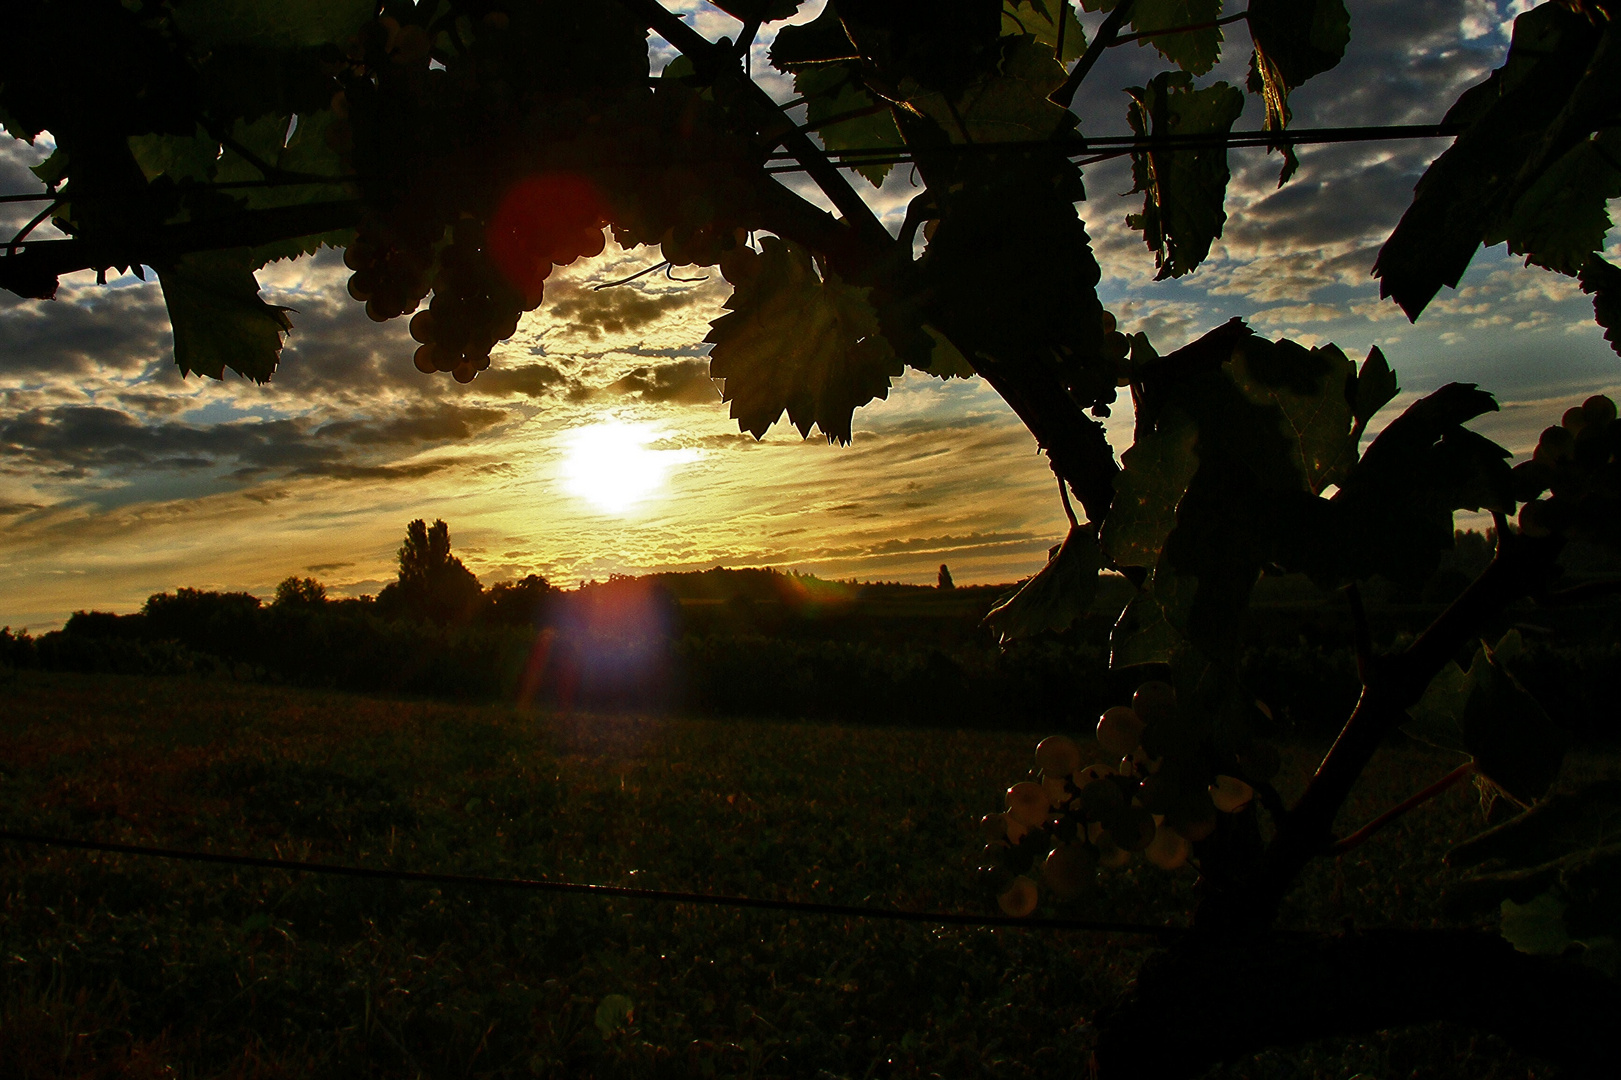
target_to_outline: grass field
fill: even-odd
[[[1148,948],[1141,939],[1071,932],[955,928],[326,878],[0,844],[0,1059],[9,1077],[580,1076],[1003,1077],[1073,1075],[1085,1068],[1093,1012],[1121,994]],[[22,673],[0,686],[0,826],[87,837],[395,867],[944,910],[987,910],[970,877],[979,847],[973,824],[1027,768],[1038,735],[538,714],[516,710],[315,694],[221,681]],[[1482,824],[1472,792],[1453,790],[1345,859],[1315,867],[1284,915],[1296,927],[1433,923],[1441,852]],[[1258,1057],[1220,1070],[1221,1077],[1549,1077],[1557,1074],[1464,1032],[1425,1028]],[[1145,865],[1112,874],[1090,899],[1051,914],[1180,923],[1193,900],[1193,871],[1168,875]],[[1438,752],[1406,747],[1384,752],[1346,817],[1354,825],[1455,764]],[[1314,759],[1306,747],[1288,751],[1282,787],[1299,789]],[[1576,775],[1611,770],[1611,762],[1584,758],[1569,766]]]

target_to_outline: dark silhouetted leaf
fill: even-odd
[[[1255,404],[1275,406],[1280,415],[1280,425],[1305,488],[1314,495],[1339,480],[1354,458],[1355,448],[1351,443],[1352,409],[1347,393],[1355,378],[1355,365],[1333,344],[1308,350],[1292,341],[1249,338],[1235,346],[1232,364],[1233,377],[1242,391]]]
[[[793,77],[796,89],[807,101],[807,122],[830,151],[904,147],[904,140],[887,105],[872,95],[861,80],[859,62],[815,64],[798,70]],[[893,166],[887,163],[858,165],[855,170],[875,186],[881,185]],[[836,123],[826,123],[831,117],[850,116]],[[849,116],[867,109],[878,110],[865,115]]]
[[[1051,48],[1024,37],[1003,38],[1001,62],[982,72],[955,96],[942,89],[923,87],[908,79],[900,86],[909,106],[935,122],[954,143],[986,143],[1047,140],[1074,128],[1076,116],[1047,98],[1065,79],[1064,69],[1055,59]]]
[[[376,12],[376,0],[201,0],[183,0],[175,5],[174,22],[188,40],[203,50],[239,44],[297,47],[342,43],[353,37]]]
[[[1569,742],[1569,734],[1555,724],[1532,695],[1509,672],[1492,650],[1484,647],[1470,673],[1474,686],[1462,718],[1465,747],[1475,759],[1479,770],[1523,806],[1545,795],[1561,767]]]
[[[716,6],[742,21],[757,17],[767,23],[790,18],[797,13],[803,0],[714,0]]]
[[[247,250],[240,249],[189,255],[158,271],[173,330],[175,359],[183,375],[196,373],[219,379],[226,366],[259,383],[269,380],[277,365],[283,335],[292,328],[284,308],[267,304],[260,298],[253,257]]]
[[[1086,35],[1069,0],[1019,0],[1016,6],[1011,3],[1004,4],[1002,16],[1002,34],[1027,34],[1054,51],[1060,62],[1067,65],[1079,58],[1086,48]],[[1062,25],[1062,53],[1058,55],[1060,22]]]
[[[705,342],[715,345],[710,355],[712,377],[725,380],[723,399],[731,403],[731,416],[758,438],[785,412],[804,438],[815,425],[831,441],[850,442],[853,410],[874,399],[887,397],[891,378],[903,374],[903,366],[879,331],[878,318],[867,298],[870,289],[846,285],[834,272],[819,276],[809,253],[797,245],[768,235],[762,239],[760,253],[744,248],[729,254],[722,267],[735,289],[724,315],[714,321]]]
[[[784,27],[777,34],[769,54],[770,62],[781,71],[796,71],[805,66],[859,58],[859,52],[848,36],[838,17],[834,4],[830,2],[818,17],[806,24]]]
[[[1221,16],[1222,0],[1137,0],[1131,12],[1131,23],[1137,32],[1155,34],[1151,37],[1139,39],[1139,46],[1153,45],[1166,59],[1191,75],[1204,75],[1212,69],[1219,58],[1223,36],[1221,27],[1206,25],[1214,22]],[[1153,33],[1179,27],[1202,27],[1171,34]]]
[[[1549,165],[1586,133],[1576,131],[1562,147],[1549,140],[1550,130],[1585,77],[1608,82],[1611,73],[1587,71],[1598,36],[1587,18],[1560,4],[1546,3],[1516,18],[1508,60],[1487,82],[1466,92],[1449,116],[1471,124],[1420,178],[1413,202],[1380,252],[1373,271],[1381,280],[1381,295],[1394,298],[1410,318],[1416,318],[1443,285],[1455,288],[1482,240],[1542,171],[1535,166],[1546,153],[1555,155],[1542,165]]]
[[[1176,524],[1176,511],[1199,464],[1195,447],[1199,431],[1187,415],[1175,412],[1162,418],[1156,429],[1142,438],[1122,454],[1122,471],[1116,479],[1115,496],[1101,533],[1102,546],[1116,566],[1155,567],[1165,540]]]
[[[1373,346],[1357,375],[1352,410],[1358,429],[1364,428],[1372,417],[1399,393],[1399,384],[1383,353],[1377,346]]]
[[[1605,331],[1604,338],[1610,343],[1613,350],[1621,355],[1621,270],[1597,255],[1589,257],[1581,271],[1579,280],[1583,292],[1592,295],[1595,319]]]
[[[1003,641],[1028,637],[1047,631],[1063,631],[1087,611],[1096,595],[1102,560],[1095,532],[1088,525],[1071,528],[1056,554],[1014,594],[994,607],[985,617],[984,622],[995,630]]]
[[[1110,641],[1110,668],[1117,669],[1147,664],[1169,663],[1184,645],[1182,636],[1171,623],[1164,609],[1149,590],[1142,590],[1124,609],[1112,631]]]
[[[1133,153],[1134,191],[1145,194],[1143,213],[1128,216],[1127,225],[1142,232],[1147,245],[1155,251],[1159,279],[1181,276],[1195,269],[1208,253],[1213,240],[1221,235],[1226,218],[1224,204],[1229,174],[1225,147]],[[1222,82],[1194,91],[1191,76],[1184,72],[1166,72],[1156,77],[1147,87],[1129,88],[1133,101],[1127,112],[1134,131],[1141,135],[1226,134],[1243,109],[1243,92]]]
[[[1607,209],[1608,201],[1621,196],[1621,170],[1611,163],[1621,160],[1621,132],[1613,129],[1581,142],[1548,168],[1515,203],[1512,213],[1489,231],[1483,241],[1488,245],[1506,242],[1511,252],[1527,256],[1527,261],[1574,277],[1581,269],[1590,253],[1602,250],[1611,222]]]

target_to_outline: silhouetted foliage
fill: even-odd
[[[484,595],[484,601],[479,614],[480,621],[502,626],[530,626],[539,623],[544,615],[546,602],[557,593],[543,576],[530,574],[516,581],[495,583]]]
[[[326,587],[316,579],[307,577],[302,578],[292,575],[278,583],[272,603],[275,607],[319,605],[327,601]]]
[[[397,581],[383,589],[377,600],[380,611],[387,616],[418,618],[441,624],[463,624],[469,622],[476,613],[482,590],[478,580],[451,551],[448,525],[439,519],[430,527],[420,518],[408,524],[406,538],[398,553],[399,568]]]
[[[942,563],[939,568],[937,578],[937,588],[944,590],[956,588],[947,564]]]

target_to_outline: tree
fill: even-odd
[[[451,551],[448,527],[443,520],[436,520],[430,528],[421,518],[409,523],[405,540],[398,552],[399,570],[397,580],[381,590],[377,601],[380,612],[386,615],[411,617],[441,623],[464,623],[470,621],[478,606],[482,593],[478,580]]]
[[[327,599],[326,587],[314,578],[291,575],[278,583],[272,603],[275,607],[314,607],[325,603]]]
[[[937,576],[937,587],[942,590],[951,589],[956,588],[951,574],[947,565],[942,563],[939,568]]]
[[[795,14],[797,0],[715,0],[742,23],[736,39],[708,40],[655,0],[343,0],[328,4],[28,0],[9,15],[14,35],[0,117],[14,135],[54,134],[44,211],[71,239],[14,242],[0,258],[0,284],[23,296],[49,298],[63,272],[152,266],[164,288],[182,372],[270,379],[290,316],[259,298],[254,272],[268,261],[344,246],[351,293],[377,321],[410,314],[418,369],[473,380],[523,312],[541,303],[550,268],[602,250],[606,226],[621,245],[658,244],[669,265],[717,265],[734,291],[706,339],[733,418],[757,437],[779,420],[848,443],[852,416],[904,370],[987,380],[1035,435],[1055,471],[1073,527],[1042,570],[991,616],[1004,637],[1062,628],[1097,600],[1100,571],[1122,572],[1137,588],[1115,629],[1111,662],[1148,674],[1146,698],[1106,727],[1143,757],[1073,807],[1061,743],[1045,752],[1055,789],[1026,798],[1020,844],[1000,840],[1026,866],[1082,812],[1081,862],[1155,843],[1158,810],[1201,864],[1197,933],[1145,970],[1133,998],[1100,1024],[1102,1073],[1176,1075],[1260,1045],[1440,1017],[1483,1026],[1580,1068],[1603,1062],[1618,989],[1595,968],[1537,950],[1560,940],[1597,945],[1614,931],[1612,836],[1603,792],[1543,802],[1564,743],[1513,677],[1513,641],[1480,647],[1468,669],[1452,663],[1511,602],[1558,598],[1556,560],[1567,541],[1621,539],[1615,406],[1597,397],[1550,427],[1524,465],[1465,425],[1497,405],[1473,384],[1443,386],[1364,439],[1398,382],[1377,348],[1359,366],[1335,347],[1262,340],[1238,319],[1163,357],[1142,333],[1127,338],[1098,300],[1077,157],[1129,153],[1143,212],[1133,216],[1163,280],[1194,272],[1223,230],[1228,146],[1268,145],[1295,171],[1289,97],[1341,59],[1351,30],[1342,0],[1261,0],[1225,19],[1218,3],[1114,0],[1089,42],[1067,2],[964,0],[929,5],[833,0],[816,20],[777,32],[770,62],[793,79],[798,103],[776,102],[749,76],[747,49],[763,25]],[[1607,199],[1620,193],[1621,39],[1608,0],[1549,1],[1519,16],[1505,63],[1426,131],[1455,135],[1377,259],[1383,290],[1415,318],[1486,242],[1578,280],[1618,348],[1621,270],[1603,260]],[[1471,755],[1479,773],[1527,811],[1474,851],[1497,869],[1472,879],[1476,901],[1515,903],[1514,949],[1486,933],[1274,937],[1277,909],[1305,866],[1335,851],[1334,817],[1376,748],[1404,724]],[[1416,589],[1452,543],[1454,510],[1489,510],[1497,520],[1494,558],[1435,623],[1400,651],[1379,656],[1359,633],[1363,696],[1299,802],[1287,808],[1269,787],[1268,719],[1236,676],[1246,606],[1262,573],[1296,571],[1343,593],[1361,627],[1360,587],[1377,576]],[[1129,90],[1132,140],[1087,143],[1068,107],[1109,47],[1148,40],[1173,68]],[[396,596],[466,598],[477,583],[417,521],[402,553]],[[904,162],[922,184],[892,235],[844,170],[874,184]],[[1235,19],[1247,21],[1252,49],[1248,84],[1202,83]],[[1098,422],[1129,387],[1137,438],[1117,462]],[[1265,103],[1263,131],[1234,132],[1246,90]],[[832,213],[778,181],[790,169],[818,186]],[[649,30],[681,54],[650,79]]]

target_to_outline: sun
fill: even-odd
[[[606,513],[624,516],[667,491],[671,469],[698,458],[698,451],[687,449],[655,449],[649,446],[668,433],[650,424],[607,421],[575,429],[565,434],[566,452],[561,469],[563,490]]]

